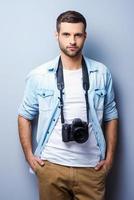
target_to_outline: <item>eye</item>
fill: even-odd
[[[65,32],[66,33],[61,34],[64,35],[62,36],[69,37],[70,34]]]
[[[75,34],[75,37],[81,38],[83,35],[82,33],[79,33]]]

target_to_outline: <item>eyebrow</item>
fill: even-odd
[[[71,34],[68,32],[62,32],[62,34]]]
[[[82,35],[84,33],[80,32],[78,32],[73,35]],[[70,35],[70,33],[68,32],[64,32],[60,33],[63,35],[67,34]]]

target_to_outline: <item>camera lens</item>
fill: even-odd
[[[89,135],[88,134],[88,130],[87,133],[83,127],[77,127],[76,129],[75,127],[75,132],[73,133],[74,135],[74,140],[78,143],[85,143],[88,139]]]

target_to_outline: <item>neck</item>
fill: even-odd
[[[63,65],[64,69],[72,70],[76,70],[80,68],[81,68],[82,55],[80,54],[74,57],[70,57],[66,55],[61,52],[61,58]]]

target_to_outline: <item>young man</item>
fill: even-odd
[[[111,167],[113,162],[117,135],[117,112],[112,85],[112,79],[109,70],[102,64],[96,61],[90,59],[82,55],[82,50],[86,37],[86,21],[82,14],[75,11],[68,11],[61,14],[57,19],[57,31],[56,35],[60,49],[60,56],[53,60],[34,69],[28,76],[24,97],[21,105],[19,109],[19,115],[18,119],[19,125],[19,136],[26,159],[31,167],[38,177],[40,200],[67,200],[71,199],[84,200],[104,200],[105,186],[105,178]],[[39,115],[37,137],[38,145],[34,155],[32,151],[31,136],[32,132],[31,127],[31,122],[37,114]]]

